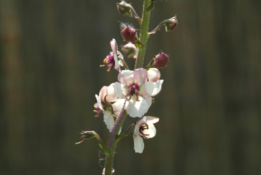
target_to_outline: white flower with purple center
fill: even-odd
[[[127,99],[126,105],[125,106],[125,110],[126,108],[128,114],[132,117],[142,117],[148,110],[152,103],[152,97],[158,94],[161,90],[163,80],[159,80],[160,76],[160,72],[156,69],[147,71],[147,70],[143,68],[139,68],[133,71],[129,70],[124,70],[120,72],[118,76],[118,81],[121,83],[115,83],[113,89],[121,89],[121,93],[118,93],[117,96],[119,98],[123,98]],[[116,90],[113,91],[116,92]]]
[[[144,145],[143,138],[145,139],[149,139],[155,137],[156,133],[156,129],[154,125],[155,122],[156,124],[159,120],[159,118],[150,116],[145,116],[140,120],[139,120],[137,124],[135,126],[133,134],[134,144],[134,149],[136,153],[142,153],[144,149]]]

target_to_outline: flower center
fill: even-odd
[[[109,67],[107,71],[109,71],[113,68],[115,64],[114,57],[113,53],[111,51],[110,55],[109,55],[103,60],[104,64],[105,65],[100,65],[100,67],[105,67],[105,66]]]
[[[145,134],[144,131],[144,130],[148,130],[149,128],[148,124],[147,123],[144,123],[140,126],[139,130],[140,136],[144,138],[145,137],[149,136],[149,134]]]
[[[135,94],[138,99],[138,97],[140,88],[138,84],[136,83],[131,83],[128,87],[128,91],[130,96],[133,96]]]

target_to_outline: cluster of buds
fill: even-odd
[[[159,118],[151,116],[145,116],[154,101],[154,97],[159,94],[162,88],[163,82],[159,68],[165,68],[167,65],[170,57],[162,51],[153,58],[145,68],[135,66],[135,67],[132,71],[125,61],[123,57],[132,58],[138,61],[140,51],[143,46],[140,30],[134,28],[129,25],[122,24],[121,29],[122,27],[121,33],[123,40],[126,44],[121,47],[121,51],[120,52],[115,38],[110,41],[111,50],[105,58],[101,67],[108,67],[107,71],[116,70],[118,73],[117,81],[101,88],[98,94],[95,95],[96,99],[96,103],[94,105],[94,112],[96,113],[96,117],[103,115],[104,122],[108,130],[112,133],[116,131],[116,135],[121,136],[129,135],[131,131],[134,142],[134,149],[136,153],[142,153],[144,149],[144,144],[143,139],[153,138],[156,134],[156,129],[154,124],[158,122]],[[133,17],[141,24],[142,20],[137,14],[131,4],[122,1],[116,5],[118,10],[122,15]],[[174,30],[178,23],[176,16],[165,20],[163,20],[153,31],[146,33],[147,36],[154,34],[163,26],[165,26],[165,30],[168,31]],[[138,121],[131,125],[132,130],[129,129],[125,132],[121,133],[122,130],[119,120],[125,114],[133,118],[139,118]],[[82,135],[82,141],[77,143],[82,143],[85,139],[95,137],[100,141],[100,137],[93,131],[85,131],[81,133]],[[153,0],[146,10],[152,10],[154,6]],[[117,130],[118,125],[120,126]],[[101,142],[102,145],[107,149]]]

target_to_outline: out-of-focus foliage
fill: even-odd
[[[116,174],[127,175],[174,175],[260,175],[261,149],[260,123],[261,111],[261,67],[261,36],[260,3],[253,0],[246,1],[184,0],[157,0],[151,18],[151,31],[161,21],[177,14],[179,24],[175,31],[167,33],[161,30],[149,40],[145,63],[162,50],[171,56],[167,68],[162,69],[162,77],[165,81],[161,93],[154,99],[156,100],[148,114],[159,117],[160,121],[157,125],[157,135],[154,139],[145,141],[145,152],[141,155],[134,153],[132,138],[122,140],[118,146],[115,163]],[[97,0],[46,0],[42,1],[32,0],[1,0],[0,5],[0,45],[0,174],[7,175],[70,175],[101,174],[104,157],[95,140],[88,140],[80,145],[74,145],[79,139],[81,130],[95,130],[105,139],[109,135],[102,118],[94,118],[93,107],[95,101],[94,94],[98,92],[103,85],[116,81],[117,74],[114,70],[109,73],[99,66],[110,50],[109,41],[115,37],[119,45],[124,45],[120,33],[120,20],[129,20],[117,12],[115,1]],[[130,1],[138,13],[142,10],[141,0]],[[138,23],[133,20],[133,26],[138,28]]]

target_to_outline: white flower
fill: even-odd
[[[142,153],[144,149],[144,145],[143,138],[147,139],[152,138],[156,135],[156,129],[154,125],[155,122],[156,124],[159,120],[159,118],[150,116],[145,116],[140,120],[139,120],[135,127],[133,135],[134,143],[134,149],[136,153]]]
[[[116,87],[113,89],[111,88],[115,86],[113,85],[118,83],[113,83],[109,86],[103,86],[99,93],[99,97],[98,95],[95,95],[97,102],[94,106],[95,110],[93,110],[97,113],[96,116],[103,114],[104,118],[104,121],[109,131],[111,132],[113,127],[114,127],[116,117],[117,117],[123,107],[124,102],[121,101],[124,99],[116,99],[116,97],[113,90],[115,90],[118,92]],[[115,93],[118,95],[120,93]]]
[[[163,80],[159,80],[160,76],[160,74],[158,70],[157,69],[153,70],[147,72],[145,68],[139,68],[133,71],[129,70],[124,70],[120,72],[118,76],[118,81],[121,83],[115,84],[117,83],[113,84],[115,86],[109,88],[115,89],[114,92],[119,91],[117,90],[121,89],[121,93],[115,94],[118,98],[126,98],[127,100],[125,108],[126,109],[128,114],[132,117],[142,117],[148,110],[152,103],[152,97],[158,94],[161,90]]]

